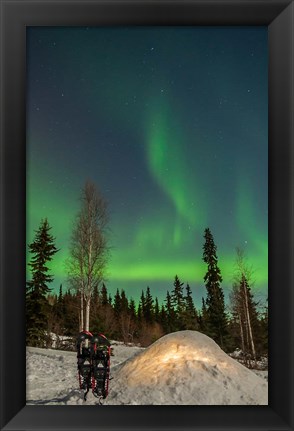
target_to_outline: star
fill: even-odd
[[[265,86],[258,86],[262,71],[267,63],[266,50],[259,41],[261,31],[252,29],[256,43],[246,34],[242,40],[236,37],[237,57],[233,59],[231,42],[227,45],[232,29],[224,29],[217,35],[191,28],[188,32],[166,28],[167,35],[159,38],[158,29],[142,29],[134,35],[134,31],[125,29],[119,34],[106,28],[71,29],[69,33],[51,28],[50,32],[32,27],[28,43],[32,60],[29,65],[29,158],[39,165],[30,174],[35,187],[30,196],[30,205],[36,207],[35,214],[44,201],[49,211],[42,211],[52,224],[54,235],[69,238],[72,227],[70,221],[79,204],[79,192],[85,180],[90,179],[107,195],[111,217],[109,226],[113,231],[113,244],[120,251],[109,262],[109,272],[119,271],[118,260],[124,266],[128,260],[131,267],[139,238],[144,252],[142,269],[150,265],[150,277],[169,277],[162,285],[153,280],[151,288],[165,291],[165,285],[172,284],[175,256],[179,251],[179,261],[187,262],[196,249],[200,256],[203,243],[202,231],[206,225],[212,229],[218,247],[223,250],[223,259],[229,261],[229,255],[238,241],[249,253],[248,259],[256,259],[260,267],[264,266],[260,250],[255,246],[261,242],[266,245],[266,177],[266,114],[262,111],[267,103],[254,103],[259,100],[267,102]],[[249,210],[253,201],[257,206],[256,216],[261,220],[246,219],[248,205]],[[60,217],[56,208],[65,200],[71,202]],[[68,73],[65,84],[63,62],[59,61],[65,51]],[[179,271],[184,278],[188,277],[185,264]],[[173,230],[177,222],[177,243],[173,241]],[[224,73],[228,69],[239,79],[232,79]],[[197,243],[192,239],[191,231],[201,237]],[[49,165],[41,169],[45,155]],[[117,35],[120,39],[120,52],[117,53]],[[59,247],[68,250],[67,240]],[[247,182],[248,165],[252,181]],[[246,191],[246,201],[239,202]],[[119,253],[124,244],[127,252]],[[158,247],[164,238],[164,249]],[[255,147],[261,160],[256,160]],[[253,236],[258,234],[258,241],[252,241]],[[126,265],[123,277],[128,278]],[[53,210],[51,214],[48,208],[52,202]],[[114,289],[111,279],[108,288]],[[261,38],[266,42],[266,31]],[[253,121],[261,114],[259,122]],[[68,172],[69,178],[66,183],[65,176]],[[151,245],[158,248],[153,252]]]

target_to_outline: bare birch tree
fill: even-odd
[[[234,314],[237,318],[240,329],[240,334],[242,349],[245,356],[249,351],[256,362],[256,351],[253,330],[253,319],[254,305],[249,285],[253,274],[252,268],[248,266],[245,258],[244,253],[241,249],[237,248],[236,251],[237,255],[236,260],[235,282],[231,296],[231,303]]]
[[[242,298],[240,292],[240,288],[238,283],[234,283],[232,291],[230,295],[231,311],[232,309],[233,316],[239,328],[240,333],[241,345],[242,352],[245,353],[246,349],[245,348],[245,344],[243,322],[243,320],[244,322],[242,310],[243,312],[242,303]]]
[[[94,184],[88,181],[83,188],[81,195],[81,207],[74,224],[72,234],[71,241],[69,265],[69,278],[71,285],[77,292],[80,296],[80,330],[84,330],[89,331],[90,309],[92,295],[95,287],[99,288],[105,276],[105,270],[109,255],[109,250],[106,235],[108,221],[107,206],[106,202]]]

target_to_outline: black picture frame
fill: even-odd
[[[1,256],[1,394],[1,429],[6,430],[78,430],[82,429],[115,430],[178,430],[182,429],[205,430],[293,430],[293,352],[294,340],[293,311],[293,134],[293,46],[294,14],[293,1],[285,0],[207,0],[173,1],[165,0],[133,1],[117,0],[99,1],[65,0],[55,1],[1,0]],[[25,126],[26,98],[25,94],[26,26],[60,26],[86,25],[268,25],[269,43],[269,289],[270,335],[269,402],[268,406],[48,406],[26,406],[25,378],[26,374],[25,353],[24,297],[25,289],[25,237],[26,173]]]

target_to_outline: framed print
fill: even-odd
[[[5,430],[26,429],[192,429],[293,429],[293,192],[293,1],[222,1],[160,2],[40,1],[32,2],[3,0],[2,4],[1,49],[1,198],[1,428]],[[168,263],[174,269],[176,260],[164,242],[179,245],[186,226],[192,236],[200,233],[193,228],[195,193],[202,205],[196,216],[220,225],[223,215],[204,217],[204,213],[220,212],[223,201],[237,200],[231,211],[247,236],[240,237],[245,247],[251,239],[258,250],[268,251],[268,278],[266,259],[259,262],[268,283],[269,331],[269,397],[263,395],[267,385],[260,379],[256,380],[255,400],[235,402],[227,396],[226,401],[211,400],[206,377],[209,369],[215,382],[242,386],[234,361],[207,341],[195,337],[195,330],[206,327],[207,333],[229,353],[229,341],[213,331],[209,317],[213,301],[203,300],[196,328],[188,319],[188,305],[172,305],[173,315],[168,308],[169,294],[162,293],[159,286],[152,290],[151,271],[158,272],[165,282]],[[44,379],[34,384],[36,363],[26,361],[26,337],[30,336],[30,346],[40,346],[41,320],[30,311],[31,327],[25,312],[33,279],[28,276],[27,260],[32,271],[39,266],[27,255],[27,244],[32,254],[38,247],[30,232],[36,231],[39,217],[47,230],[46,217],[60,227],[55,239],[49,236],[50,248],[48,262],[56,252],[65,259],[53,268],[60,290],[49,298],[55,310],[43,341],[49,348],[63,323],[57,307],[65,296],[61,286],[66,274],[82,310],[73,326],[79,327],[83,338],[77,340],[79,381],[85,400],[94,394],[104,406],[96,402],[84,403],[76,389],[64,396],[57,381],[49,401],[41,393],[47,390]],[[109,202],[118,201],[113,214],[115,234],[123,252],[115,254],[116,272],[110,297],[104,284],[104,300],[110,314],[91,324],[96,330],[90,334],[88,310],[96,289],[81,291],[77,269],[83,260],[85,242],[77,248],[90,216],[89,208],[71,220],[70,198],[78,200],[77,190],[97,166],[103,173],[99,180]],[[111,393],[108,398],[110,346],[99,332],[101,327],[123,342],[148,347],[120,368],[137,389],[129,394],[113,380],[113,388],[124,401],[116,403]],[[182,369],[187,368],[195,380],[196,402],[190,402],[191,393],[181,393],[170,381],[177,377],[175,360],[183,347],[182,336],[187,342],[187,358]],[[245,350],[246,339],[256,362],[250,320],[242,321],[249,314],[247,295],[244,303],[232,311],[239,316],[244,362],[253,359]],[[122,323],[122,308],[117,307],[120,324],[115,327],[116,305],[126,301],[131,310],[132,280],[141,280],[140,291],[133,304],[135,318],[145,325],[147,330],[132,329],[127,315]],[[87,142],[105,139],[98,166],[92,165],[88,156],[94,147],[78,144],[86,137]],[[165,389],[157,392],[149,385],[147,364],[155,355],[159,365],[151,370],[154,387],[166,382]],[[206,225],[203,259],[208,266],[209,244],[214,248],[213,237]],[[219,189],[218,194],[205,196],[205,165],[210,171],[211,190]],[[70,255],[62,254],[63,240],[73,224]],[[203,366],[194,369],[195,351],[206,342],[205,354],[198,358]],[[238,195],[220,194],[221,187],[235,182]],[[189,44],[197,37],[197,65],[191,61]],[[47,373],[54,375],[56,363],[48,357],[42,362]],[[252,35],[251,50],[243,50],[243,30]],[[191,75],[204,83],[196,89],[183,84]],[[237,241],[231,222],[220,237]],[[86,181],[83,196],[88,203],[94,186]],[[213,94],[218,112],[227,112],[218,118],[208,104]],[[184,290],[177,274],[171,298],[176,301],[176,289]],[[99,267],[95,273],[97,296],[103,280]],[[234,137],[241,136],[246,155],[234,145]],[[250,202],[248,184],[255,185],[257,200]],[[197,158],[196,147],[204,164],[195,163],[198,176],[193,171],[191,161]],[[105,207],[103,199],[96,201],[103,221]],[[122,280],[129,285],[128,297],[119,287]],[[143,205],[142,196],[152,203],[157,212]],[[221,355],[218,362],[226,365],[211,367],[211,360]],[[92,376],[87,380],[84,364],[88,361]],[[159,244],[166,258],[161,261],[155,246]],[[209,291],[209,268],[205,278],[207,294],[214,295]],[[212,63],[223,72],[221,79],[213,71]],[[243,255],[240,250],[236,262],[243,268]],[[156,52],[162,37],[165,43],[160,55]],[[221,140],[227,141],[223,154],[218,150]],[[143,379],[147,385],[145,391],[137,392]],[[188,182],[198,183],[198,188],[187,189]],[[219,46],[217,61],[213,53],[218,39]],[[241,373],[248,384],[254,373],[250,371],[247,377]],[[197,147],[196,140],[201,138],[207,144]],[[227,87],[219,94],[217,82]],[[156,303],[158,310],[152,304],[148,315],[147,302]],[[163,311],[159,319],[158,295]],[[171,240],[161,234],[163,225]],[[213,254],[215,276],[219,271]],[[154,80],[155,85],[147,85],[151,75]],[[264,199],[268,178],[268,200]],[[180,255],[187,260],[187,255],[181,248]],[[189,279],[185,301],[189,300]],[[229,49],[231,64],[224,53]],[[238,172],[238,176],[229,176],[231,170]],[[121,141],[120,148],[115,148],[115,141]],[[140,139],[149,143],[140,147]],[[246,279],[242,279],[242,285],[246,291]],[[249,67],[249,61],[260,68]],[[177,406],[176,396],[183,400]],[[128,198],[122,199],[123,188]],[[92,242],[88,256],[93,254]],[[26,388],[26,374],[30,383]]]

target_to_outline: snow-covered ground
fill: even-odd
[[[83,399],[83,392],[79,389],[77,367],[77,358],[75,352],[61,351],[59,350],[27,347],[26,356],[26,394],[27,404],[34,405],[50,405],[48,404],[73,405],[78,404],[85,405],[98,404],[98,400],[89,392],[86,404]],[[114,356],[111,356],[111,376],[114,376],[117,365],[128,359],[144,349],[136,346],[127,346],[119,342],[113,342],[112,345]],[[111,391],[113,379],[110,382],[110,393]],[[108,404],[108,398],[102,404]]]
[[[268,386],[266,378],[267,372],[258,372],[259,376],[224,353],[213,340],[203,334],[193,331],[182,331],[164,336],[146,349],[134,346],[126,346],[120,343],[113,343],[113,350],[114,356],[111,356],[111,373],[110,390],[107,399],[102,402],[106,405],[134,405],[138,404],[147,405],[176,405],[255,405],[268,403]],[[83,393],[78,387],[76,356],[74,352],[61,351],[27,347],[27,404],[36,405],[56,404],[61,405],[90,405],[100,403],[89,391],[87,401],[83,401]]]

